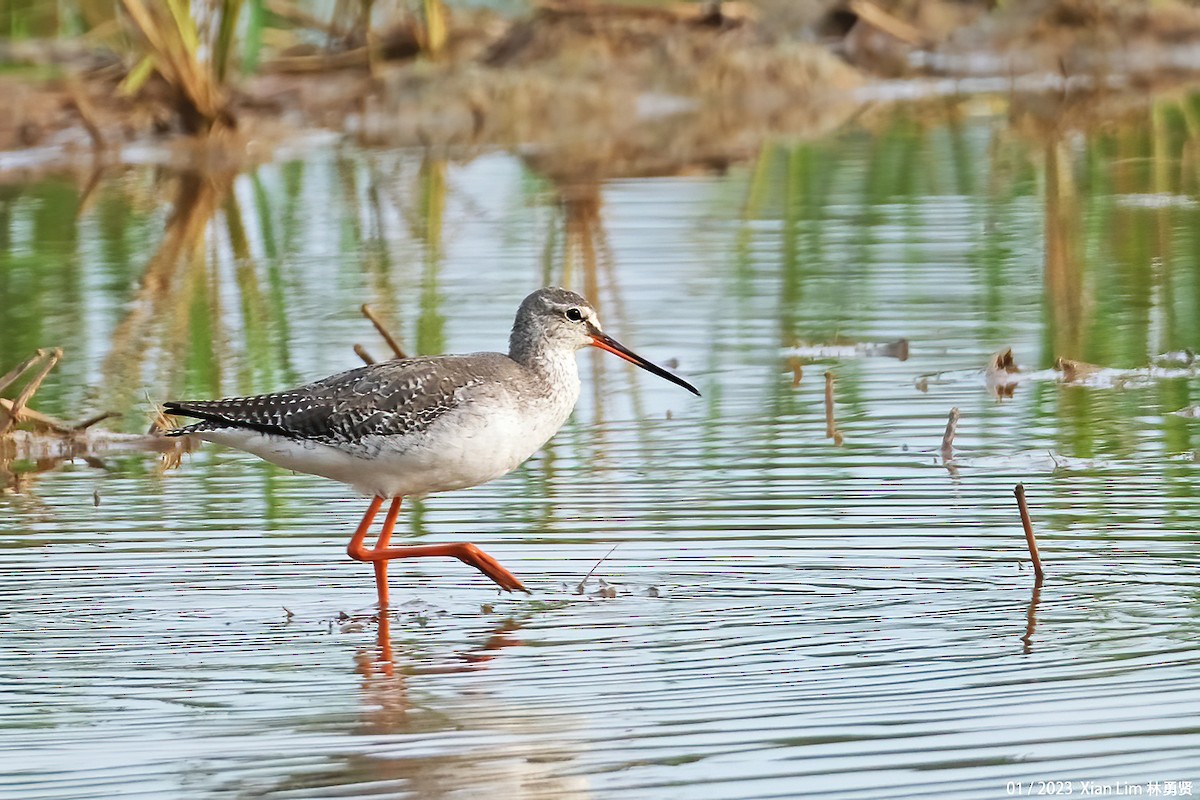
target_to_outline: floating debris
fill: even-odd
[[[1189,209],[1196,208],[1198,204],[1194,198],[1182,195],[1159,193],[1146,193],[1118,194],[1113,196],[1113,201],[1119,207],[1153,209],[1182,208]]]
[[[877,357],[894,358],[903,362],[909,358],[909,341],[902,338],[888,343],[823,343],[819,344],[797,343],[785,351],[787,356],[794,358],[819,359],[835,359]]]
[[[942,464],[952,470],[1000,471],[1004,470],[1025,473],[1056,473],[1082,471],[1101,471],[1126,469],[1131,466],[1130,462],[1116,459],[1071,457],[1043,449],[1031,449],[1002,454],[974,455],[964,455],[962,451],[956,452],[952,461]],[[913,451],[923,459],[928,459],[932,451]],[[933,453],[933,463],[942,463],[938,454]]]
[[[119,415],[108,411],[94,414],[78,422],[65,421],[32,409],[29,404],[37,390],[64,353],[58,348],[39,350],[0,378],[0,393],[24,379],[26,383],[13,399],[0,397],[0,488],[21,488],[23,476],[51,470],[65,462],[81,459],[90,466],[104,469],[101,456],[115,452],[141,451],[178,453],[189,448],[189,444],[169,441],[153,433],[142,435],[117,433],[92,429],[95,424]],[[93,504],[98,507],[102,499],[97,489],[93,494]]]
[[[930,386],[951,385],[981,381],[990,394],[1000,399],[1012,397],[1016,387],[1020,382],[1036,377],[1054,377],[1054,373],[1050,371],[1040,373],[1027,371],[1016,363],[1011,347],[992,354],[982,372],[977,369],[950,370],[920,375],[913,381],[918,391],[927,392]]]
[[[1094,388],[1106,388],[1125,389],[1149,386],[1160,380],[1194,377],[1200,372],[1191,351],[1160,354],[1152,358],[1150,366],[1134,369],[1109,368],[1060,358],[1055,361],[1055,371],[1060,374],[1062,382]]]
[[[1157,355],[1151,359],[1151,366],[1165,369],[1180,368],[1189,368],[1195,365],[1196,359],[1196,352],[1190,349],[1186,349],[1182,351],[1173,351]]]
[[[1011,347],[992,355],[985,371],[985,382],[989,392],[994,396],[1001,399],[1012,397],[1020,380],[1021,368],[1016,364]]]
[[[1033,381],[1055,381],[1068,385],[1119,389],[1138,388],[1151,385],[1156,381],[1200,376],[1200,365],[1195,352],[1188,350],[1167,352],[1153,357],[1149,366],[1136,369],[1116,369],[1062,357],[1055,358],[1053,368],[1044,370],[1028,370],[1017,363],[1010,347],[992,355],[982,373],[983,383],[990,394],[1001,399],[1012,397],[1018,385]],[[915,389],[928,393],[930,386],[953,385],[978,381],[981,374],[978,370],[950,370],[920,375],[914,381]]]
[[[0,396],[0,437],[18,426],[45,435],[76,436],[100,422],[120,415],[111,411],[100,412],[75,423],[69,422],[36,411],[27,405],[49,373],[62,357],[63,352],[59,347],[39,350],[16,367],[0,378],[0,393],[18,382],[24,377],[28,378],[26,385],[12,400]]]
[[[1060,357],[1055,360],[1054,369],[1062,374],[1062,379],[1067,382],[1076,382],[1084,380],[1102,370],[1099,366]]]

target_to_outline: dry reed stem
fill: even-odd
[[[162,78],[180,94],[179,108],[186,128],[193,132],[208,131],[219,123],[231,128],[234,124],[222,90],[210,66],[201,62],[198,56],[200,49],[199,34],[187,4],[173,0],[148,6],[141,0],[121,0],[123,7],[148,46],[148,57]]]
[[[35,429],[44,429],[65,435],[71,433],[74,426],[67,422],[29,408],[25,408],[20,411],[20,421],[31,424]],[[0,428],[7,424],[15,421],[17,416],[12,413],[13,401],[6,398],[0,398]]]
[[[1017,484],[1014,489],[1014,494],[1016,498],[1021,519],[1034,568],[1036,580],[1040,583],[1044,577],[1044,573],[1027,505],[1023,484]]]
[[[344,69],[368,67],[372,59],[372,50],[364,46],[341,52],[328,54],[308,55],[282,56],[273,59],[264,67],[271,72],[293,74],[312,74]]]
[[[23,409],[52,369],[62,357],[63,351],[59,348],[52,348],[48,350],[40,349],[35,354],[35,363],[41,362],[34,375],[7,408],[7,418],[0,422],[0,435],[6,433],[21,417]],[[26,371],[33,365],[29,365],[22,372]],[[9,379],[6,383],[11,383],[13,379]]]
[[[334,36],[335,32],[332,25],[328,22],[302,9],[297,7],[295,3],[284,0],[267,0],[263,3],[264,9],[273,15],[279,17],[293,27],[303,29],[309,29],[315,32],[323,33],[328,37]]]
[[[944,463],[953,460],[953,444],[958,422],[960,417],[960,413],[958,407],[954,407],[950,410],[941,445],[941,456]]]
[[[0,378],[0,393],[6,389],[37,360],[41,357],[41,351],[37,351]]]
[[[594,2],[579,3],[568,0],[539,0],[533,4],[536,12],[544,16],[578,17],[602,18],[608,16],[631,19],[636,18],[674,23],[693,24],[711,21],[715,15],[729,23],[741,23],[757,18],[757,12],[752,4],[733,1],[706,3],[689,3],[678,2],[663,6]]]
[[[190,435],[171,439],[171,447],[162,451],[159,465],[160,471],[164,472],[176,469],[181,465],[183,452],[190,447],[185,440],[191,439]],[[178,428],[178,418],[168,415],[162,405],[155,403],[150,432],[153,434]]]
[[[359,343],[355,343],[353,346],[354,353],[359,356],[359,358],[363,360],[365,364],[370,365],[376,363],[376,359]]]
[[[800,386],[803,376],[803,363],[797,358],[793,357],[788,359],[788,365],[792,372],[792,387],[796,388]]]
[[[86,90],[77,82],[72,82],[69,87],[70,101],[78,113],[86,131],[91,139],[94,151],[98,152],[104,150],[108,144],[97,122],[97,114],[95,109],[86,94]]]
[[[363,304],[361,307],[362,314],[370,321],[392,350],[396,358],[401,359],[409,358],[396,340],[368,304]]]
[[[840,446],[843,441],[843,437],[841,433],[837,428],[834,413],[834,374],[828,371],[824,373],[825,383],[825,406],[826,428],[826,437],[834,440],[835,445]]]
[[[860,20],[901,41],[912,46],[925,46],[925,37],[919,29],[885,11],[877,5],[867,0],[850,0],[848,7]]]
[[[84,431],[102,421],[116,417],[121,416],[119,412],[111,411],[105,411],[93,415],[71,426],[71,430],[74,432]]]
[[[834,378],[831,372],[824,372],[825,390],[824,396],[825,400],[826,434],[827,437],[832,437],[835,427],[833,405],[833,390]]]
[[[162,405],[154,403],[150,428],[150,434],[154,434],[171,430],[178,427],[178,418],[168,415]]]
[[[437,59],[442,53],[445,48],[448,32],[446,16],[446,10],[441,0],[423,0],[422,6],[423,28],[419,37],[422,50],[425,55],[432,59]]]
[[[586,583],[594,573],[612,554],[616,550],[620,543],[618,542],[601,558],[597,562],[588,572],[579,583],[576,588],[577,593],[582,594]]]

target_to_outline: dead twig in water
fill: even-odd
[[[376,359],[359,343],[355,343],[353,346],[354,351],[365,364],[370,365],[376,363]]]
[[[960,417],[960,413],[958,407],[954,407],[950,410],[941,445],[941,456],[944,463],[953,460],[953,444],[958,422]]]
[[[48,350],[39,349],[31,361],[26,362],[16,376],[10,377],[6,375],[2,386],[10,385],[18,376],[26,371],[39,361],[43,362],[26,385],[11,402],[7,409],[7,418],[0,421],[0,435],[6,433],[18,420],[21,416],[23,409],[49,373],[62,357],[63,351],[59,348],[53,348]]]
[[[42,351],[39,350],[19,364],[3,376],[0,380],[0,392],[4,391],[11,384],[33,364],[41,357]]]
[[[833,390],[834,378],[831,372],[824,372],[825,388],[825,392],[824,396],[825,400],[826,437],[833,438],[835,428],[833,406]]]
[[[26,407],[20,411],[20,421],[26,423],[36,430],[45,430],[61,435],[70,435],[75,426],[67,422]],[[0,398],[0,421],[7,423],[15,420],[16,416],[13,412],[13,401],[6,398]]]
[[[792,387],[796,388],[800,386],[803,376],[803,365],[799,358],[792,357],[788,359],[788,364],[792,372]]]
[[[576,594],[582,594],[586,583],[603,562],[607,560],[617,548],[620,544],[619,542],[610,549],[607,554],[600,559],[596,563],[576,586]]]
[[[368,304],[361,305],[361,313],[370,321],[392,350],[396,358],[401,359],[409,358],[400,346],[397,341],[375,314]]]
[[[835,445],[840,446],[843,441],[843,436],[836,426],[834,411],[834,396],[833,392],[834,384],[834,374],[828,371],[824,373],[825,383],[825,405],[826,427],[826,437],[834,440]]]
[[[97,424],[102,421],[112,418],[121,416],[120,412],[110,411],[105,411],[93,415],[71,426],[71,431],[76,432],[83,431]]]
[[[1044,577],[1044,573],[1027,505],[1023,484],[1017,484],[1014,489],[1019,511],[1034,569],[1036,582],[1040,584]]]
[[[50,371],[62,357],[62,350],[58,348],[40,349],[0,379],[0,392],[6,389],[27,374],[34,373],[32,377],[15,399],[0,398],[0,435],[5,434],[18,423],[25,423],[35,431],[69,437],[83,432],[100,421],[120,415],[111,411],[95,414],[77,423],[68,422],[37,411],[27,405]]]

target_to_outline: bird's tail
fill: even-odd
[[[165,430],[164,435],[170,437],[178,437],[218,427],[216,423],[220,421],[220,416],[205,408],[211,401],[168,401],[163,403],[162,410],[164,414],[195,418],[201,421],[181,427]]]

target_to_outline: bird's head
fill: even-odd
[[[576,293],[558,287],[546,287],[527,296],[519,308],[510,343],[510,350],[515,353],[540,340],[540,347],[581,349],[590,346],[609,352],[654,374],[683,387],[699,397],[699,391],[689,383],[633,352],[603,332],[596,309],[588,300]]]

